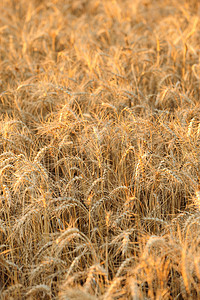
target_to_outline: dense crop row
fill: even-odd
[[[0,2],[0,213],[0,289],[1,299],[134,299],[199,299],[200,295],[200,133],[200,7],[197,1],[171,0],[159,1],[103,0],[75,0],[25,1],[5,0]]]

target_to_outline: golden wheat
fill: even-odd
[[[184,299],[200,299],[199,216],[199,149],[200,119],[199,44],[200,6],[197,0],[134,1],[126,0],[101,1],[72,0],[28,1],[5,0],[0,3],[0,202],[0,293],[2,299]]]

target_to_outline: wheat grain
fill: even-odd
[[[65,277],[65,280],[67,280],[75,265],[77,264],[81,257],[85,255],[86,251],[85,249],[83,252],[84,253],[82,253],[74,259],[71,265],[70,264],[70,268],[69,268]]]
[[[51,240],[50,242],[46,243],[35,255],[33,259],[33,261],[37,259],[43,251],[44,251],[51,246],[52,246],[53,242]]]
[[[42,284],[34,286],[26,293],[26,297],[30,296],[34,294],[37,294],[38,292],[42,292],[47,295],[51,296],[51,290],[49,286]]]
[[[16,293],[16,291],[23,290],[23,285],[21,284],[15,284],[11,286],[10,287],[3,291],[1,297],[2,295],[2,299],[8,299],[8,295],[10,297],[13,297],[11,296],[13,292]]]
[[[131,277],[128,280],[128,285],[130,289],[131,293],[131,299],[133,300],[137,300],[141,299],[139,290],[137,282]]]
[[[80,300],[78,299],[87,300],[96,300],[98,299],[94,296],[93,296],[81,289],[73,290],[75,289],[66,288],[68,289],[64,289],[64,291],[59,294],[59,300]]]
[[[112,299],[112,295],[113,291],[118,287],[116,286],[119,286],[121,279],[117,277],[112,281],[112,282],[109,287],[106,293],[104,294],[103,299],[107,300],[106,299],[112,300],[110,299]]]
[[[132,256],[131,258],[127,258],[121,265],[118,270],[116,274],[116,278],[118,278],[121,274],[125,266],[126,266],[133,260]]]

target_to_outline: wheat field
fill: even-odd
[[[200,6],[198,1],[174,0],[143,0],[139,1],[123,0],[1,0],[0,6],[0,300],[13,299],[105,300],[130,299],[135,300],[200,299]]]

